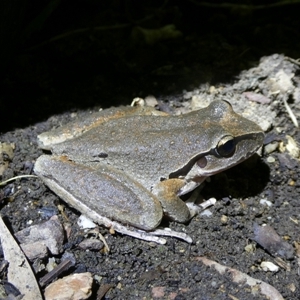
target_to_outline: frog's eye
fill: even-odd
[[[229,157],[233,155],[235,151],[235,148],[236,146],[234,137],[227,135],[229,136],[224,136],[219,142],[216,149],[217,154],[222,157]]]

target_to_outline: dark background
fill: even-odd
[[[0,5],[0,80],[0,132],[21,128],[43,120],[56,113],[97,106],[108,107],[114,105],[129,104],[135,96],[145,97],[149,94],[166,99],[205,82],[212,84],[232,81],[240,71],[255,65],[262,56],[279,52],[296,59],[300,56],[300,36],[299,19],[300,3],[293,1],[239,1],[224,2],[220,1],[203,2],[194,0],[146,1],[53,0],[49,1],[25,0],[3,0]],[[161,28],[167,25],[174,25],[175,37],[168,34],[161,37]]]

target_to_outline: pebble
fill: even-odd
[[[212,212],[209,210],[208,209],[204,210],[204,211],[200,213],[200,216],[211,217],[212,216]]]
[[[263,270],[266,271],[277,272],[279,271],[279,267],[273,263],[268,261],[263,261],[260,265]]]
[[[151,293],[153,298],[163,298],[165,295],[165,289],[167,289],[163,286],[155,286],[157,287],[153,287]]]
[[[29,260],[33,262],[34,261],[37,259],[42,259],[48,256],[48,250],[46,246],[43,242],[38,242],[40,241],[36,242],[35,242],[27,244],[20,244],[21,247],[24,253]]]
[[[78,219],[77,223],[80,228],[83,229],[88,229],[97,227],[97,225],[90,219],[84,215],[81,215]]]
[[[274,163],[275,162],[275,158],[271,156],[267,157],[267,162],[270,163]]]
[[[221,223],[225,225],[226,224],[228,223],[228,216],[224,215],[222,215],[221,218]]]
[[[266,199],[261,199],[260,202],[261,205],[264,205],[270,207],[273,205],[272,202]]]
[[[84,240],[78,245],[80,249],[86,250],[99,250],[103,248],[104,246],[103,242],[97,239],[95,239],[89,238]]]
[[[272,142],[274,143],[267,144],[264,148],[264,152],[266,155],[271,153],[273,152],[278,148],[279,144],[278,142]]]
[[[62,226],[57,216],[53,216],[46,222],[28,227],[16,233],[15,236],[19,242],[19,243],[24,244],[31,244],[38,242],[45,244],[49,250],[53,255],[57,255],[63,251],[64,231]]]
[[[247,244],[249,245],[245,246],[244,250],[249,253],[254,253],[256,247],[254,246],[256,245],[251,244]]]
[[[267,225],[263,226],[259,226],[258,224],[254,223],[253,229],[254,233],[254,241],[256,242],[273,256],[277,256],[281,257],[285,259],[289,259],[293,258],[294,254],[293,246],[283,240],[271,226]]]
[[[93,279],[91,273],[87,272],[85,273],[73,274],[62,278],[54,282],[48,286],[45,290],[45,300],[82,300],[87,299],[91,296],[92,292],[91,288],[92,288]]]

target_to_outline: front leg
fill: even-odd
[[[180,190],[187,182],[183,179],[174,178],[172,179],[168,179],[160,182],[153,188],[152,193],[157,196],[163,208],[164,214],[172,220],[182,223],[186,223],[188,221],[196,214],[203,209],[191,202],[185,203],[178,195]]]
[[[184,223],[188,222],[192,218],[208,207],[213,205],[217,202],[215,198],[211,198],[198,205],[194,203],[199,196],[200,192],[202,189],[202,185],[194,190],[190,198],[185,202],[178,196],[183,188],[186,184],[186,180],[175,178],[165,180],[159,183],[153,188],[152,192],[158,199],[163,207],[164,215],[173,220],[177,222]]]

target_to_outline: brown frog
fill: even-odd
[[[91,115],[88,119],[81,120],[39,135],[38,140],[41,148],[51,150],[52,155],[43,155],[36,161],[35,172],[55,193],[68,203],[97,222],[110,226],[123,233],[146,239],[155,240],[153,234],[177,236],[191,242],[190,238],[185,234],[175,233],[166,228],[162,230],[157,229],[164,215],[178,222],[186,222],[199,211],[199,207],[192,203],[182,201],[180,197],[198,187],[206,178],[236,165],[253,155],[263,143],[264,135],[260,127],[251,121],[235,113],[227,101],[214,101],[208,107],[178,116],[172,116],[148,107],[128,107],[107,109]]]

